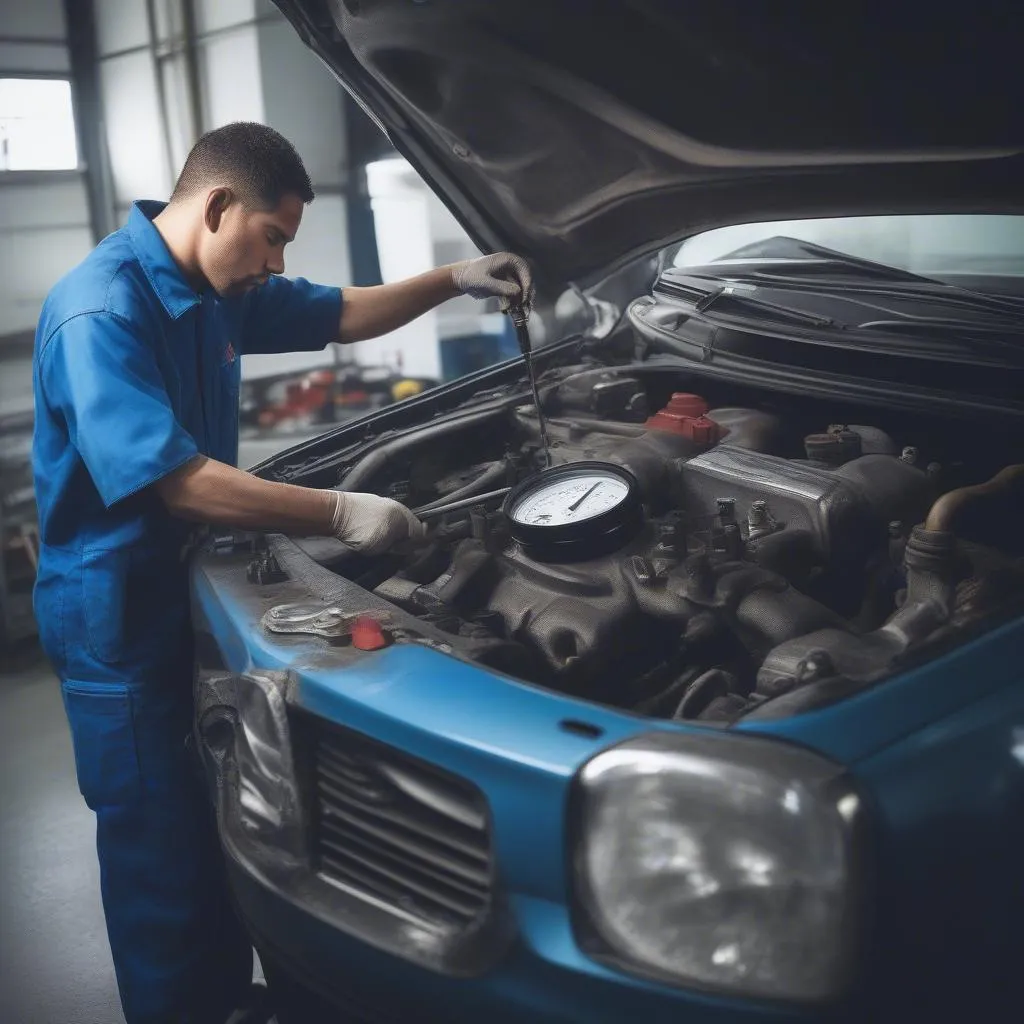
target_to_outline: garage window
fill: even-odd
[[[0,172],[15,171],[48,171],[71,170],[78,168],[78,159],[70,81],[58,79],[0,78]]]

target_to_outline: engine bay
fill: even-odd
[[[342,473],[343,490],[373,489],[409,504],[428,524],[427,539],[412,549],[371,559],[338,550],[318,560],[332,571],[452,639],[452,651],[524,681],[643,714],[727,722],[749,714],[784,715],[875,683],[999,617],[1019,612],[1024,594],[1024,548],[1019,512],[1024,476],[1013,437],[986,434],[972,424],[871,413],[854,418],[847,407],[770,396],[636,364],[614,367],[584,364],[548,370],[540,387],[550,443],[548,467],[534,406],[521,394],[385,442]]]

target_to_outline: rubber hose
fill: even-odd
[[[461,417],[455,420],[431,425],[386,442],[365,456],[351,469],[337,489],[345,491],[356,491],[391,462],[409,449],[416,448],[425,443],[436,441],[472,428],[481,426],[491,420],[499,420],[507,417],[507,403],[495,408],[491,408]]]
[[[952,521],[958,512],[965,506],[983,498],[1006,492],[1018,480],[1024,479],[1024,464],[1016,464],[1005,467],[989,480],[983,483],[960,488],[946,493],[933,504],[924,525],[925,530],[932,532],[946,532],[950,530]]]

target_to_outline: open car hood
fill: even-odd
[[[542,279],[576,282],[679,238],[722,224],[784,218],[896,212],[991,212],[1021,210],[1024,174],[1020,57],[1024,40],[1024,6],[1000,5],[998,15],[946,5],[890,5],[883,15],[868,16],[858,5],[804,4],[793,7],[744,3],[685,4],[670,0],[516,0],[275,0],[276,4],[484,249],[509,248],[533,260]]]

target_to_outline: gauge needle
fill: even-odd
[[[591,494],[601,485],[602,481],[599,481],[593,485],[575,502],[568,507],[568,511],[572,512],[576,511]]]

